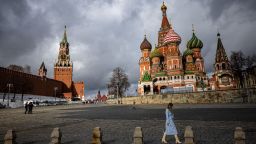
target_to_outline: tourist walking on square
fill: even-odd
[[[26,102],[24,106],[25,108],[25,114],[29,113],[28,112],[28,102]]]
[[[29,110],[28,113],[31,114],[32,114],[33,107],[33,103],[31,101],[28,105]]]
[[[180,144],[181,143],[179,139],[177,133],[178,135],[176,127],[173,120],[174,116],[172,110],[173,104],[171,103],[169,103],[166,109],[165,115],[166,113],[166,118],[165,131],[162,138],[162,143],[167,143],[166,139],[166,135],[173,135],[175,138],[175,142],[176,144]]]

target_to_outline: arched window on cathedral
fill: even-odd
[[[176,79],[176,76],[174,76],[174,79]]]
[[[159,78],[160,82],[162,79],[163,78]]]
[[[225,63],[222,63],[222,69],[225,70],[226,68],[226,67]]]
[[[216,67],[218,71],[219,69],[219,65],[217,63]]]

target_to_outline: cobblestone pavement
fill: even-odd
[[[33,114],[27,115],[24,114],[24,109],[0,109],[0,143],[3,143],[3,139],[5,134],[8,129],[14,129],[17,133],[17,142],[20,144],[49,144],[51,131],[56,127],[60,127],[63,135],[62,140],[63,144],[85,144],[90,143],[92,135],[92,129],[97,126],[101,126],[103,133],[103,139],[105,144],[131,144],[134,130],[137,125],[143,128],[144,138],[144,142],[147,144],[160,144],[160,140],[164,130],[165,118],[165,105],[136,105],[136,110],[132,109],[132,106],[126,105],[66,105],[64,106],[35,107]],[[195,137],[196,144],[233,144],[234,130],[236,126],[242,126],[246,134],[246,144],[256,144],[256,105],[175,105],[174,114],[175,112],[175,122],[179,132],[179,136],[183,141],[184,129],[186,125],[192,125]]]

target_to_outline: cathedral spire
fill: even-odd
[[[218,39],[217,43],[217,47],[215,61],[216,63],[228,61],[228,58],[223,45],[220,37],[220,33],[218,31],[217,35]]]
[[[67,39],[66,28],[66,24],[65,27],[63,38],[61,42],[62,43],[68,43]]]
[[[166,13],[167,8],[164,2],[163,3],[161,7],[162,13],[163,18],[162,19],[161,29],[164,29],[171,28],[171,27],[168,20]]]

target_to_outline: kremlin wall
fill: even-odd
[[[47,70],[43,61],[38,71],[38,75],[29,74],[23,72],[0,67],[0,92],[5,93],[12,92],[10,93],[28,94],[37,95],[57,97],[64,98],[68,100],[71,100],[76,97],[83,100],[85,95],[84,94],[84,81],[73,82],[73,64],[70,57],[69,52],[69,44],[67,40],[66,25],[62,41],[60,43],[58,58],[57,62],[54,65],[54,79],[48,78],[47,75]],[[7,84],[12,84],[12,86],[8,88]]]
[[[53,79],[47,78],[43,78],[40,76],[29,74],[12,70],[8,70],[10,69],[0,67],[0,80],[1,78],[0,86],[1,92],[6,93],[8,93],[8,89],[7,84],[11,83],[13,86],[10,90],[11,93],[30,94],[48,96],[55,96],[55,92],[54,88],[56,87],[58,88],[57,95],[59,97],[61,97],[61,94],[58,92],[62,92],[66,87],[64,83],[60,81],[57,81]]]

